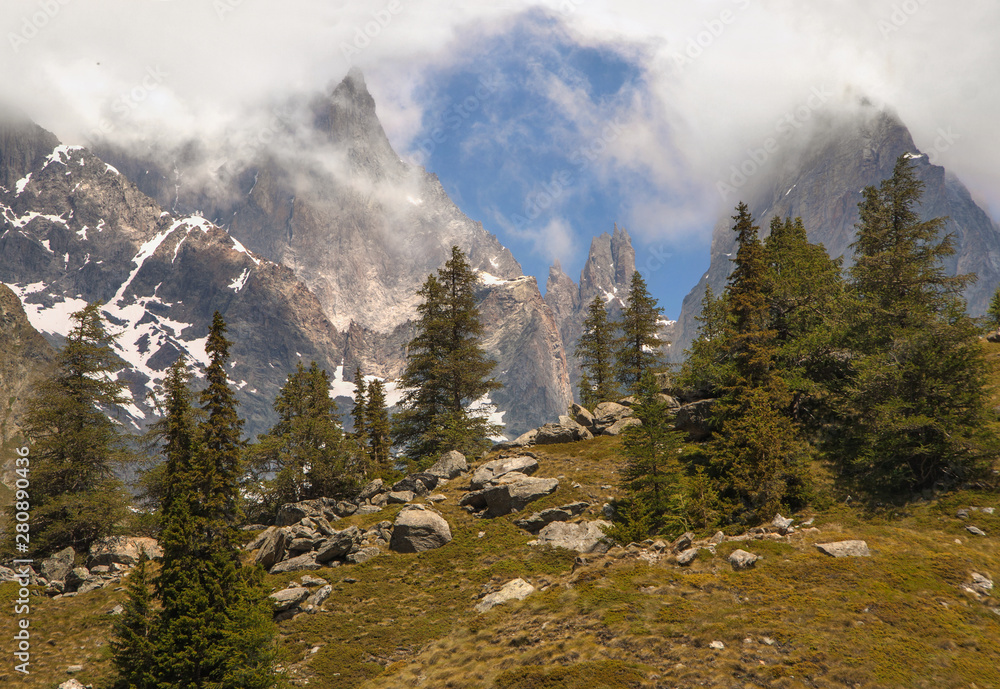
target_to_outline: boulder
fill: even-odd
[[[783,535],[787,534],[792,525],[794,519],[782,517],[780,514],[776,514],[770,525],[779,533]]]
[[[163,552],[156,539],[143,537],[110,537],[98,541],[91,546],[88,559],[88,567],[115,564],[130,566],[135,565],[144,551],[150,559],[162,556]]]
[[[345,518],[354,514],[358,508],[358,504],[348,501],[341,500],[336,502],[333,506],[332,509],[336,517]],[[313,518],[315,521],[316,517]]]
[[[626,417],[617,421],[613,424],[603,430],[603,435],[616,436],[630,426],[641,425],[641,421],[639,419],[632,417]]]
[[[465,472],[469,470],[468,464],[464,455],[457,451],[453,450],[442,455],[440,459],[425,472],[441,479],[447,480],[455,478]]]
[[[866,542],[862,540],[849,540],[845,541],[835,542],[820,544],[815,544],[820,551],[828,555],[839,558],[842,557],[870,557],[870,553]]]
[[[716,400],[712,399],[705,399],[682,405],[677,411],[674,420],[674,426],[676,430],[687,433],[689,440],[694,441],[700,441],[709,438],[712,433],[711,418]]]
[[[361,548],[354,552],[352,552],[345,558],[347,562],[354,564],[361,564],[375,557],[379,556],[381,552],[379,548],[374,546],[370,546]]]
[[[370,500],[373,496],[385,491],[383,479],[377,478],[368,483],[358,494],[357,499],[360,502]]]
[[[971,582],[970,586],[973,591],[983,595],[990,595],[994,586],[993,582],[989,577],[973,572],[971,574]]]
[[[548,423],[539,428],[534,440],[535,445],[565,443],[591,439],[593,435],[589,429],[567,416],[559,416],[559,423]]]
[[[760,557],[754,554],[748,552],[738,548],[729,555],[728,560],[734,570],[737,571],[753,568]]]
[[[675,411],[680,408],[681,404],[677,399],[671,396],[666,394],[660,393],[658,396],[659,401],[665,404],[670,411]]]
[[[488,510],[487,517],[497,517],[522,509],[528,504],[553,492],[558,488],[558,480],[553,478],[537,478],[520,475],[509,474],[500,479],[501,483],[487,487],[484,491],[485,500]]]
[[[78,590],[82,585],[91,580],[91,575],[89,571],[86,567],[75,567],[68,572],[64,580],[66,589],[72,591]]]
[[[536,437],[538,433],[538,429],[532,429],[519,436],[514,440],[507,443],[512,446],[519,447],[526,447],[534,444]]]
[[[593,426],[594,420],[593,414],[584,407],[578,404],[574,403],[569,406],[569,414],[573,419],[577,423],[589,429]]]
[[[974,535],[982,536],[986,536],[986,533],[978,527],[969,525],[971,526],[966,526],[966,530]]]
[[[274,565],[270,570],[270,574],[277,574],[287,572],[293,572],[319,569],[321,566],[317,561],[317,552],[308,552],[301,555],[285,560]]]
[[[293,539],[286,547],[287,553],[290,555],[298,554],[312,551],[318,543],[317,539],[306,537],[299,537]]]
[[[286,611],[298,606],[309,598],[310,594],[309,588],[301,587],[294,587],[292,588],[286,588],[270,595],[269,597],[272,602],[273,608],[275,613]]]
[[[283,528],[272,526],[263,533],[264,538],[259,548],[256,558],[257,563],[268,569],[284,558],[286,547],[289,542],[289,533]]]
[[[323,536],[330,536],[337,532],[336,531],[326,517],[312,517],[302,523],[305,523],[317,533]]]
[[[685,532],[670,545],[671,550],[676,553],[690,548],[695,538],[695,534],[691,532]]]
[[[583,553],[606,553],[611,545],[604,532],[603,527],[609,527],[610,523],[600,520],[573,523],[563,522],[552,522],[539,531],[537,544],[564,548]]]
[[[316,577],[309,575],[303,575],[301,578],[301,582],[302,586],[310,587],[315,586],[320,586],[324,585],[328,583],[328,581],[322,578]]]
[[[326,505],[324,499],[313,499],[282,505],[277,513],[275,521],[275,526],[287,526],[299,523],[303,518],[325,517],[325,511]]]
[[[416,497],[414,491],[405,490],[403,491],[392,491],[387,494],[387,504],[405,504],[413,501]]]
[[[358,507],[357,514],[362,515],[373,514],[381,511],[384,505],[384,502],[383,505],[369,504],[362,505]],[[384,494],[380,497],[384,498]]]
[[[687,548],[676,555],[676,562],[682,566],[688,566],[695,560],[699,552],[699,548],[695,547],[693,548]]]
[[[324,541],[318,548],[316,556],[316,561],[320,563],[326,563],[332,560],[346,556],[351,550],[355,543],[361,540],[362,533],[359,528],[354,525],[342,531],[337,532]]]
[[[425,495],[436,487],[438,482],[438,477],[432,474],[425,472],[421,472],[408,475],[396,483],[392,487],[392,492],[410,491],[419,496]]]
[[[590,505],[588,502],[577,502],[555,508],[550,508],[534,514],[528,517],[513,521],[515,525],[532,533],[536,533],[548,524],[557,521],[566,521],[583,513]]]
[[[533,474],[538,469],[538,463],[536,459],[528,456],[516,456],[514,457],[502,458],[486,462],[475,470],[470,480],[470,487],[474,490],[480,489],[492,481],[510,472],[517,472],[527,475]]]
[[[318,607],[329,598],[332,592],[332,585],[326,584],[311,594],[306,600],[306,605],[314,607]]]
[[[487,488],[466,493],[459,501],[459,506],[465,507],[469,507],[477,511],[483,509],[487,506],[486,499]]]
[[[92,689],[92,685],[85,685],[75,678],[72,678],[58,685],[58,689]],[[82,670],[82,666],[70,666],[73,667],[78,667],[81,669],[76,671]]]
[[[50,557],[43,560],[41,564],[41,575],[50,581],[63,581],[67,575],[72,569],[76,554],[72,547],[67,547],[54,554]]]
[[[483,613],[498,605],[515,600],[522,600],[535,591],[534,587],[522,579],[518,578],[507,583],[499,590],[486,596],[475,606],[475,610],[480,613]]]
[[[593,414],[594,417],[593,428],[595,434],[602,434],[606,430],[622,419],[633,415],[633,411],[626,406],[612,402],[602,402],[595,407]]]
[[[420,552],[441,547],[452,540],[451,530],[447,522],[440,515],[421,505],[410,505],[402,510],[398,515],[395,522],[390,542],[390,547],[393,551],[407,553]]]

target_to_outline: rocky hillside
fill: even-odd
[[[229,336],[234,342],[231,378],[236,384],[250,433],[266,430],[272,418],[271,401],[299,358],[315,360],[330,371],[342,361],[343,337],[330,324],[314,296],[288,269],[252,254],[225,231],[199,216],[177,217],[166,211],[112,167],[81,147],[57,145],[44,157],[27,155],[23,175],[10,188],[0,187],[0,281],[9,285],[22,301],[30,323],[57,345],[72,325],[68,316],[87,302],[100,300],[113,330],[118,333],[118,355],[131,366],[126,374],[134,402],[128,409],[137,428],[151,413],[147,396],[181,351],[199,363],[207,362],[204,346],[213,311],[221,311],[229,326]],[[0,141],[18,141],[18,151],[35,151],[53,140],[50,134],[30,123],[7,124]]]
[[[16,294],[4,285],[0,283],[0,448],[18,433],[25,409],[25,401],[31,386],[38,378],[47,372],[53,361],[55,352],[42,335],[32,327]]]
[[[894,115],[865,104],[848,112],[819,114],[800,132],[783,140],[771,159],[766,160],[757,173],[730,191],[727,200],[731,205],[714,229],[709,270],[684,300],[674,336],[676,342],[670,354],[678,362],[698,331],[695,319],[707,284],[718,294],[722,292],[732,267],[729,259],[735,248],[735,235],[731,230],[732,209],[740,199],[747,203],[765,237],[771,217],[802,217],[810,241],[824,244],[831,257],[844,256],[848,266],[863,188],[891,177],[896,159],[903,154],[911,154],[919,178],[926,184],[920,211],[923,218],[947,217],[943,233],[953,233],[956,254],[944,263],[949,274],[972,273],[979,277],[965,292],[971,314],[982,315],[1000,279],[1000,229],[971,197],[965,186],[944,168],[931,162],[934,152],[919,152],[904,124]]]

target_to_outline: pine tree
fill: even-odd
[[[401,379],[402,386],[408,388],[401,401],[402,410],[394,419],[394,440],[405,448],[406,455],[413,461],[430,461],[446,451],[455,449],[467,454],[474,454],[488,446],[487,438],[500,431],[481,413],[469,412],[469,405],[501,387],[500,383],[489,377],[495,365],[481,348],[480,340],[483,332],[475,297],[476,276],[459,248],[455,245],[450,259],[436,276],[430,275],[418,294],[423,298],[418,310],[417,335],[409,342],[406,368]]]
[[[152,580],[149,570],[149,558],[144,550],[136,566],[128,575],[127,596],[121,615],[117,617],[112,628],[112,639],[109,645],[112,652],[112,663],[118,673],[113,689],[152,689],[156,686],[154,669],[155,661],[155,636],[156,614],[152,592]]]
[[[366,424],[367,394],[366,384],[363,376],[360,367],[356,367],[354,380],[355,386],[354,403],[352,407],[351,414],[354,429],[353,432],[355,438],[359,444],[366,447],[368,444],[368,438]]]
[[[250,448],[248,465],[263,499],[259,507],[262,515],[273,517],[282,504],[319,497],[343,497],[355,491],[363,480],[368,466],[362,447],[343,433],[336,404],[329,394],[330,376],[313,361],[307,370],[300,361],[276,397],[273,405],[279,419],[267,433],[259,435],[257,444]]]
[[[122,382],[111,377],[121,366],[112,348],[114,338],[105,329],[99,301],[73,314],[74,326],[56,360],[56,371],[33,388],[25,424],[25,434],[33,440],[31,473],[32,523],[30,551],[35,554],[48,553],[71,545],[78,552],[84,552],[97,540],[113,533],[118,522],[125,517],[127,500],[122,484],[114,470],[131,456],[126,437],[119,424],[108,417],[127,401]]]
[[[730,343],[726,336],[731,332],[730,315],[725,292],[716,298],[710,285],[706,285],[705,292],[701,304],[701,313],[694,318],[700,323],[697,336],[692,343],[691,348],[685,352],[686,356],[677,380],[679,386],[690,391],[697,399],[705,399],[715,397],[728,385],[732,384],[731,356]]]
[[[952,485],[984,474],[996,442],[987,429],[987,366],[974,323],[968,316],[960,292],[972,277],[946,275],[941,261],[954,252],[950,235],[939,239],[943,218],[922,221],[916,211],[923,189],[910,160],[903,155],[897,160],[892,177],[864,190],[857,238],[853,246],[856,261],[850,272],[854,302],[853,317],[847,341],[852,350],[851,369],[841,411],[846,420],[838,445],[846,478],[875,492],[905,495],[940,484]]]
[[[369,385],[365,416],[369,439],[369,457],[374,467],[385,475],[392,470],[390,459],[391,436],[391,429],[383,382],[375,378]]]
[[[622,334],[616,343],[615,360],[615,370],[616,378],[623,388],[630,391],[636,390],[641,379],[646,371],[655,371],[662,367],[663,356],[661,347],[666,344],[659,339],[658,332],[659,309],[657,301],[650,296],[644,280],[637,270],[633,274],[626,308],[622,311],[622,319],[619,325]]]
[[[612,401],[618,398],[617,386],[614,379],[614,326],[609,320],[605,304],[600,297],[595,297],[589,306],[588,315],[583,324],[583,332],[578,340],[575,352],[583,372],[579,385],[580,396],[583,406],[592,409],[598,404],[605,401]]]
[[[733,379],[718,402],[714,418],[718,429],[711,446],[715,469],[724,487],[722,494],[732,502],[734,514],[745,521],[759,521],[772,516],[782,505],[793,497],[801,482],[799,466],[805,449],[798,437],[798,429],[787,414],[792,395],[776,367],[778,352],[777,332],[772,327],[769,300],[772,288],[758,231],[746,205],[741,202],[733,219],[738,245],[734,270],[727,285],[727,300],[731,319],[726,337],[731,354]]]
[[[991,299],[987,310],[986,319],[988,326],[995,331],[1000,331],[1000,287],[998,287]]]

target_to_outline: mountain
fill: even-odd
[[[348,381],[359,364],[364,374],[393,379],[402,372],[422,283],[448,259],[452,245],[459,245],[483,280],[480,308],[490,313],[484,319],[487,353],[497,361],[496,375],[506,387],[492,394],[509,435],[515,435],[563,414],[572,398],[564,352],[554,318],[533,279],[524,278],[520,265],[496,237],[465,216],[449,198],[435,175],[401,160],[392,147],[377,116],[375,103],[360,73],[353,70],[326,96],[287,106],[285,118],[275,118],[271,135],[276,143],[245,146],[214,166],[219,189],[210,194],[192,171],[211,157],[196,145],[169,154],[100,148],[102,156],[136,177],[138,184],[167,207],[189,211],[196,208],[227,227],[231,235],[260,256],[286,266],[316,295],[328,320],[347,336],[341,362]]]
[[[726,192],[734,208],[738,200],[746,201],[764,237],[772,217],[802,217],[810,242],[822,243],[832,257],[845,256],[845,267],[851,263],[851,250],[863,188],[891,177],[898,156],[908,153],[925,188],[919,214],[924,218],[947,217],[943,233],[953,233],[956,253],[943,264],[948,274],[973,273],[979,278],[964,291],[971,314],[983,314],[1000,279],[1000,229],[973,199],[964,185],[942,167],[931,162],[931,156],[918,150],[909,131],[896,115],[863,103],[846,113],[819,113],[809,127],[803,127],[799,136],[783,142],[772,158],[759,165],[760,170],[741,187]],[[732,267],[729,259],[736,247],[729,210],[714,228],[710,268],[684,300],[681,313],[673,333],[672,360],[679,362],[697,333],[696,320],[707,284],[716,295],[722,292]]]
[[[546,289],[545,301],[552,310],[570,362],[570,378],[575,394],[580,378],[580,369],[574,355],[577,341],[582,333],[589,306],[595,296],[599,296],[605,304],[611,318],[617,318],[625,304],[635,268],[635,252],[626,229],[615,224],[612,234],[605,233],[593,238],[587,260],[581,272],[579,285],[563,272],[558,261],[550,268]]]
[[[68,316],[86,303],[99,300],[117,340],[117,353],[131,367],[124,373],[134,400],[127,410],[136,429],[155,412],[148,396],[181,351],[200,364],[208,362],[204,347],[213,312],[219,310],[229,325],[228,337],[234,342],[230,375],[237,387],[249,434],[265,430],[273,419],[271,401],[300,357],[332,370],[342,359],[344,338],[329,322],[314,295],[288,269],[251,254],[227,232],[199,216],[178,217],[166,211],[112,167],[82,147],[56,145],[44,158],[38,153],[55,140],[51,134],[27,121],[8,121],[0,125],[0,142],[19,142],[15,156],[2,151],[3,159],[17,162],[0,177],[9,178],[24,173],[10,188],[0,186],[0,279],[17,294],[32,325],[57,346],[72,325]]]
[[[4,445],[19,432],[25,410],[25,403],[32,384],[48,371],[54,360],[55,351],[42,335],[32,327],[16,294],[5,285],[0,284],[0,446]]]

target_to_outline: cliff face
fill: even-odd
[[[231,377],[237,388],[249,434],[265,430],[273,419],[271,401],[300,357],[331,369],[342,360],[343,338],[327,319],[318,301],[290,270],[251,254],[225,231],[199,216],[177,217],[163,210],[115,169],[81,147],[56,146],[9,189],[0,190],[0,281],[8,284],[23,303],[29,321],[57,345],[72,326],[68,316],[88,302],[100,300],[112,330],[117,333],[117,352],[132,369],[125,374],[134,401],[127,410],[138,428],[153,412],[147,396],[181,352],[200,364],[206,363],[205,340],[213,312],[219,310],[229,325],[228,337],[233,340]],[[35,130],[22,131],[24,137],[49,138]]]
[[[0,447],[19,433],[26,408],[25,404],[33,384],[50,369],[53,363],[55,352],[42,335],[31,326],[16,294],[5,285],[0,284]]]
[[[975,273],[979,279],[964,292],[972,315],[983,314],[1000,276],[1000,231],[960,182],[917,149],[907,128],[893,115],[864,105],[852,113],[819,117],[815,125],[765,163],[761,171],[729,199],[734,206],[739,199],[746,201],[764,237],[772,217],[802,217],[811,242],[822,243],[832,257],[845,256],[845,267],[851,264],[850,244],[854,241],[862,190],[891,176],[897,157],[911,153],[918,177],[926,184],[919,212],[922,218],[947,217],[942,234],[953,233],[956,252],[944,265],[948,274]],[[735,250],[735,234],[731,230],[730,210],[714,229],[709,270],[685,298],[674,335],[677,343],[670,349],[672,360],[679,361],[697,333],[696,317],[707,284],[717,295],[723,290],[732,267],[729,257]]]

